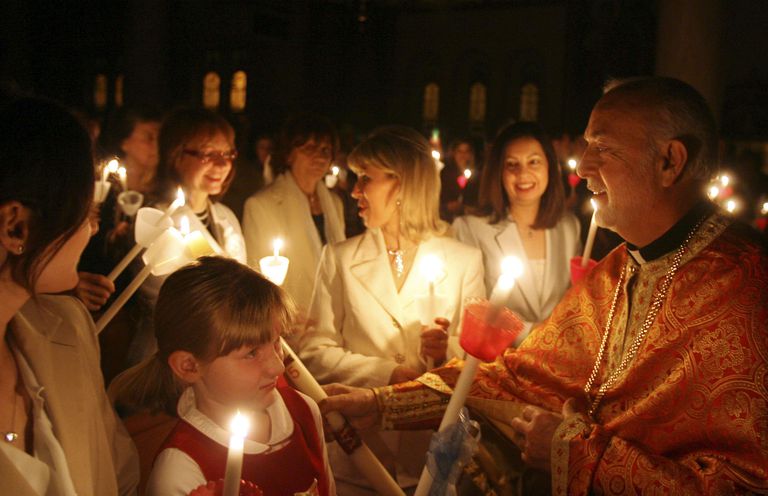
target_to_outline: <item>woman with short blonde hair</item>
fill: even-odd
[[[448,225],[438,217],[440,185],[438,171],[427,141],[413,129],[393,126],[377,129],[349,155],[348,161],[359,177],[352,193],[367,229],[365,233],[342,242],[326,246],[320,260],[306,331],[300,340],[300,355],[320,383],[339,382],[355,386],[374,387],[410,380],[452,357],[463,355],[458,343],[459,325],[464,299],[484,295],[482,260],[480,251],[446,236]],[[423,465],[423,454],[429,439],[428,433],[379,433],[395,455],[397,478],[407,486],[410,479],[415,483]],[[359,484],[365,479],[347,465],[344,454],[331,452],[331,462],[341,491],[345,480]],[[430,312],[420,311],[430,291],[430,283],[422,268],[434,264],[432,287],[438,302]]]

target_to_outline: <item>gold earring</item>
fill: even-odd
[[[23,245],[19,245],[17,249],[17,251],[19,255],[23,254],[24,250],[24,246]]]

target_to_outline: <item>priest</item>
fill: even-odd
[[[706,200],[705,186],[717,167],[716,124],[702,96],[687,84],[675,79],[651,77],[609,83],[592,112],[585,134],[587,148],[577,169],[598,202],[597,223],[618,233],[625,241],[567,293],[548,320],[536,327],[521,345],[480,368],[466,404],[486,419],[519,449],[524,464],[548,473],[552,494],[737,494],[768,491],[768,254],[765,244],[750,228],[733,220]],[[462,364],[454,362],[410,382],[369,390],[330,386],[332,395],[321,408],[341,411],[361,426],[374,423],[392,430],[438,424]]]

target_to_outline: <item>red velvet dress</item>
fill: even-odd
[[[327,496],[329,483],[325,469],[323,455],[323,441],[317,431],[312,413],[305,401],[296,391],[287,386],[277,388],[294,420],[294,430],[287,445],[278,450],[260,454],[244,454],[242,478],[255,484],[262,490],[265,496],[283,496],[307,491],[317,479],[320,496]],[[162,448],[175,448],[184,452],[195,461],[208,481],[223,479],[226,464],[227,448],[211,439],[184,420],[180,420],[165,442]]]

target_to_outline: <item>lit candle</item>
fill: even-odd
[[[761,212],[762,215],[768,215],[768,202],[764,202],[762,205]]]
[[[431,152],[432,157],[437,161],[438,161],[441,159],[441,155],[439,151],[434,149]]]
[[[495,286],[491,296],[490,305],[484,322],[475,322],[475,326],[468,326],[466,316],[462,332],[462,336],[466,333],[482,333],[494,324],[499,311],[503,305],[515,283],[515,279],[521,275],[523,270],[522,262],[517,257],[506,257],[502,262],[502,272]],[[460,412],[464,405],[474,379],[480,360],[465,348],[468,354],[461,372],[454,387],[448,404],[438,430],[440,433],[458,421]],[[429,494],[434,479],[426,466],[422,472],[418,485],[413,496],[425,496]],[[514,337],[514,334],[510,334],[510,341],[505,343],[495,343],[499,345],[495,352],[506,348]],[[518,322],[519,328],[523,326]]]
[[[501,310],[505,305],[508,300],[510,293],[514,287],[516,279],[522,275],[524,268],[522,261],[518,257],[512,256],[506,256],[501,263],[501,273],[491,293],[489,301],[490,306],[487,314],[486,323],[493,324]]]
[[[727,187],[729,185],[730,181],[730,179],[728,175],[724,174],[720,177],[720,181],[723,187]]]
[[[173,201],[165,211],[163,217],[157,222],[161,224],[166,220],[164,219],[170,218],[177,209],[185,205],[185,195],[182,188],[179,186],[177,189],[176,199]]]
[[[215,254],[215,250],[201,232],[197,230],[190,232],[190,225],[189,220],[185,214],[180,221],[180,231],[184,239],[184,242],[190,258],[195,259],[204,256]]]
[[[583,253],[581,263],[581,268],[586,268],[589,262],[590,257],[593,246],[597,228],[596,220],[597,204],[594,199],[590,199],[590,202],[593,208],[593,215],[592,215],[588,234]]]
[[[464,177],[468,180],[471,178],[472,174],[472,170],[468,168],[465,168],[463,172]]]
[[[288,257],[280,256],[280,250],[283,246],[283,241],[280,237],[273,240],[273,255],[264,257],[259,260],[259,265],[261,273],[268,279],[275,284],[279,286],[283,284],[288,271],[289,261]]]
[[[720,192],[719,186],[713,185],[709,188],[708,193],[708,197],[712,200],[713,200],[719,196]]]
[[[574,172],[575,172],[578,163],[576,159],[572,158],[571,158],[567,160],[567,164],[570,170]]]
[[[127,191],[127,171],[125,167],[120,166],[117,171],[122,189],[122,191]]]
[[[340,172],[340,168],[338,166],[334,165],[331,168],[332,175],[334,176],[338,176]]]
[[[440,316],[437,311],[444,306],[445,297],[436,293],[435,285],[444,275],[444,262],[438,255],[430,254],[423,257],[419,265],[420,276],[428,282],[428,290],[426,295],[417,295],[416,298],[417,307],[419,311],[421,325],[429,327],[433,326],[435,318]],[[434,360],[430,357],[425,357],[428,370],[434,368]]]
[[[97,321],[96,326],[97,333],[101,332],[128,300],[138,289],[150,274],[165,275],[170,273],[192,260],[186,250],[184,238],[179,231],[172,227],[165,230],[149,247],[143,256],[145,266],[129,284]]]
[[[238,411],[230,424],[230,432],[231,434],[228,448],[222,496],[238,496],[240,491],[240,484],[242,469],[244,446],[244,441],[248,434],[250,426],[247,418]]]
[[[571,189],[572,193],[581,180],[582,179],[576,173],[576,169],[578,164],[577,159],[571,158],[567,160],[567,165],[570,170],[568,177],[568,182]]]
[[[735,200],[731,199],[726,202],[726,209],[729,213],[733,213],[737,210],[738,206],[738,204]]]

